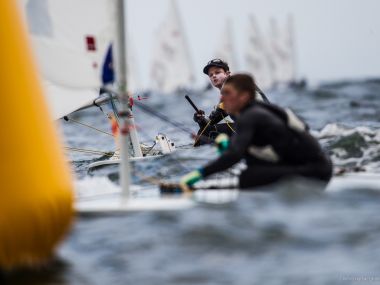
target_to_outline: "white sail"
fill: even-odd
[[[128,70],[127,74],[128,90],[133,94],[136,92],[140,91],[144,88],[143,87],[141,79],[139,65],[136,48],[130,36],[127,39],[127,60]]]
[[[177,5],[175,0],[171,0],[169,12],[164,21],[160,26],[157,33],[157,37],[153,54],[153,60],[151,68],[151,75],[152,89],[158,90],[167,93],[171,92],[179,88],[188,87],[194,82],[194,77],[191,59],[189,49],[184,32],[181,21]]]
[[[238,63],[236,57],[236,52],[234,46],[235,41],[233,32],[233,28],[231,19],[227,19],[226,22],[225,27],[222,34],[214,57],[217,58],[221,59],[229,64],[231,71],[237,71],[238,69]]]
[[[23,0],[27,24],[32,40],[37,61],[50,105],[55,119],[74,111],[90,102],[98,96],[99,87],[103,85],[102,76],[106,56],[114,36],[114,20],[115,10],[113,1],[103,0],[67,0],[63,1],[49,0]]]
[[[273,63],[270,58],[269,47],[267,42],[259,27],[255,17],[252,14],[249,18],[249,24],[247,33],[248,39],[245,56],[245,60],[246,68],[249,72],[253,74],[257,84],[262,89],[267,89],[273,86],[273,75],[272,73],[273,69],[272,65]]]
[[[287,20],[286,29],[284,35],[284,43],[290,55],[289,57],[288,64],[288,73],[290,78],[290,82],[296,80],[297,72],[296,51],[295,45],[294,24],[294,20],[293,15],[289,15]]]
[[[272,19],[270,26],[271,37],[270,52],[271,52],[270,56],[273,62],[273,68],[274,78],[275,84],[289,83],[295,79],[294,48],[293,42],[292,25],[290,20],[284,30],[279,29],[276,19]]]

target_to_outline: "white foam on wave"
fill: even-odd
[[[364,126],[359,126],[354,128],[350,128],[340,125],[336,123],[331,123],[333,124],[328,124],[320,131],[315,131],[313,134],[319,139],[320,139],[339,136],[347,136],[351,135],[355,133],[359,133],[363,135],[364,139],[369,136],[373,140],[374,138],[378,140],[380,143],[380,130],[374,130],[368,127]]]
[[[321,131],[314,131],[313,135],[323,142],[327,142],[336,138],[341,138],[348,137],[355,134],[359,134],[366,144],[366,146],[362,146],[360,149],[362,153],[362,157],[348,157],[349,153],[343,148],[335,148],[331,150],[332,154],[331,156],[335,165],[342,166],[346,166],[348,165],[362,168],[367,171],[374,172],[378,172],[380,168],[380,162],[373,159],[380,155],[380,129],[374,129],[364,126],[360,126],[351,128],[334,123],[326,125]]]
[[[115,184],[111,182],[108,178],[104,177],[87,177],[81,180],[76,180],[74,183],[76,197],[79,198],[87,197],[97,195],[110,194],[115,193],[119,193],[121,192],[121,188]]]

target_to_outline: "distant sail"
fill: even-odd
[[[99,87],[103,85],[102,78],[102,73],[107,53],[115,35],[114,18],[115,12],[114,1],[102,0],[67,0],[63,1],[51,0],[23,0],[28,27],[33,43],[35,53],[53,115],[56,119],[76,110],[90,102],[98,96]]]
[[[155,49],[153,55],[153,60],[151,68],[151,75],[152,89],[159,90],[166,93],[171,92],[179,88],[192,86],[191,85],[194,81],[194,77],[191,57],[178,10],[175,0],[171,0],[169,12],[163,23],[160,26],[157,35],[157,40],[155,43]]]
[[[271,59],[269,58],[268,43],[265,38],[260,29],[255,17],[252,14],[249,18],[249,23],[247,35],[248,39],[245,56],[245,62],[247,71],[252,73],[258,85],[262,89],[267,89],[272,87],[273,81],[273,69]]]
[[[226,24],[222,34],[221,35],[221,39],[219,43],[218,42],[218,47],[215,53],[215,58],[219,58],[225,61],[229,64],[231,71],[235,72],[239,69],[238,63],[236,58],[235,41],[233,31],[233,27],[231,19],[226,20]]]
[[[138,61],[137,52],[134,43],[131,38],[130,35],[127,39],[127,59],[128,73],[127,77],[128,86],[128,90],[132,92],[132,93],[140,91],[144,88],[142,84],[140,71],[139,66],[140,66]]]
[[[289,15],[287,19],[286,29],[284,35],[284,43],[286,47],[289,52],[288,69],[288,73],[291,81],[295,81],[296,80],[297,72],[296,51],[295,42],[294,19],[293,15]]]
[[[294,53],[293,32],[292,21],[290,17],[285,29],[279,29],[276,19],[272,19],[270,25],[271,40],[270,45],[270,56],[273,63],[272,67],[274,75],[274,82],[277,84],[288,83],[294,81],[295,77],[295,63],[294,61],[295,57]]]

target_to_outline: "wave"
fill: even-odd
[[[380,168],[380,129],[376,129],[362,126],[352,128],[334,123],[326,125],[320,132],[314,132],[314,135],[319,139],[322,144],[329,152],[334,162],[335,166],[350,168],[363,171],[379,172]]]

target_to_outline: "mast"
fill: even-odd
[[[134,119],[133,119],[129,104],[129,96],[127,92],[127,80],[126,47],[126,36],[125,32],[126,28],[125,17],[125,0],[114,0],[117,1],[116,8],[116,40],[114,44],[115,46],[115,61],[114,59],[116,74],[116,83],[121,104],[120,119],[120,134],[121,162],[119,170],[122,190],[125,197],[129,196],[130,173],[129,156],[130,143],[132,147],[135,156],[142,156],[137,134],[134,125]]]

